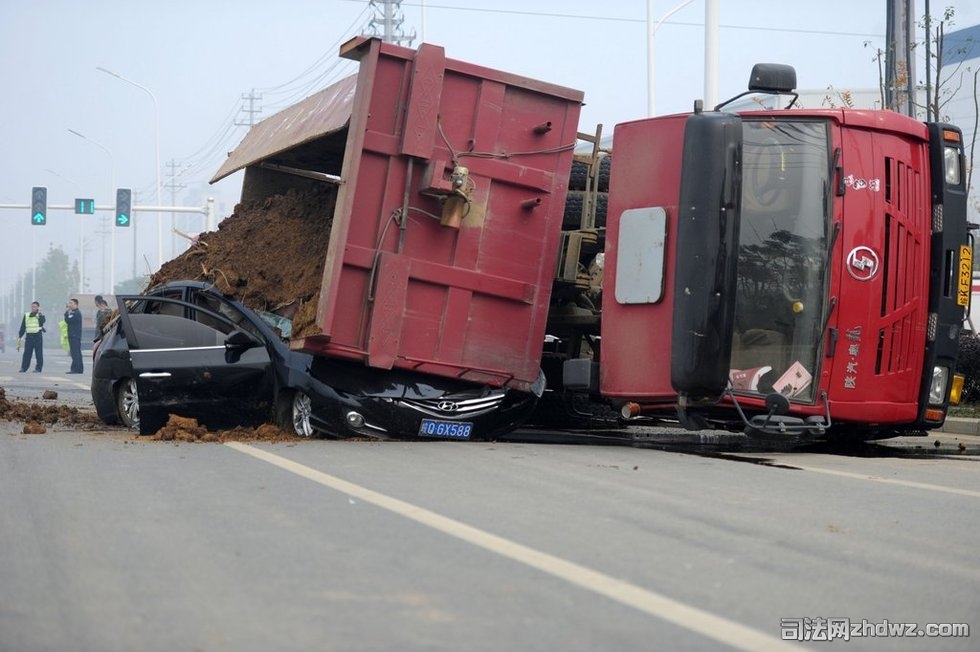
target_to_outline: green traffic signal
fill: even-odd
[[[132,193],[131,189],[117,189],[116,202],[115,225],[121,227],[129,227],[131,224],[131,218],[132,204],[131,206]]]
[[[46,187],[32,187],[32,200],[31,221],[32,225],[42,226],[46,224]]]

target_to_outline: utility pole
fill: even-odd
[[[176,192],[186,187],[185,185],[177,183],[176,179],[178,174],[177,169],[178,165],[175,159],[171,159],[166,165],[169,169],[168,175],[169,181],[163,186],[171,191],[171,206],[176,206]],[[177,256],[177,247],[175,230],[177,226],[176,221],[176,213],[171,213],[171,257]]]
[[[241,112],[247,114],[247,116],[244,121],[235,121],[235,126],[247,126],[250,128],[255,125],[257,115],[261,113],[262,107],[256,107],[255,102],[262,99],[262,94],[256,94],[253,88],[250,93],[241,95],[241,99],[247,103],[242,105]]]
[[[364,34],[370,36],[381,37],[384,42],[411,47],[416,35],[414,29],[410,34],[406,34],[402,28],[404,17],[401,11],[401,0],[370,0],[369,5],[376,13],[369,21]]]
[[[914,34],[914,0],[886,0],[886,59],[885,82],[885,106],[889,109],[915,118],[915,61],[912,55]]]
[[[931,71],[932,60],[931,33],[930,0],[925,0],[925,19],[924,24],[926,53],[925,60],[926,68],[925,72],[926,76],[925,87],[926,113],[926,122],[933,122],[932,88]]]

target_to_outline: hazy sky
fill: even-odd
[[[336,58],[340,43],[365,30],[373,13],[367,0],[196,1],[90,0],[0,0],[0,124],[3,152],[0,162],[0,204],[29,203],[32,185],[48,187],[48,205],[72,204],[75,197],[92,197],[101,206],[114,204],[114,187],[134,188],[137,205],[155,205],[158,169],[163,204],[203,206],[207,196],[216,197],[219,220],[231,213],[240,191],[240,174],[208,187],[207,182],[246,132],[243,94],[255,93],[259,120],[355,71],[355,63]],[[579,131],[593,131],[598,122],[609,135],[615,123],[647,116],[647,0],[590,1],[580,0],[407,1],[402,2],[403,30],[445,48],[446,56],[579,89],[587,96]],[[785,62],[797,68],[799,86],[804,89],[877,87],[876,49],[884,44],[886,0],[824,0],[820,2],[757,0],[720,0],[720,99],[743,91],[753,62]],[[116,231],[115,281],[131,278],[135,266],[141,274],[158,268],[158,248],[166,260],[183,248],[172,248],[171,219],[136,213],[136,256],[133,230],[110,227],[110,211],[83,218],[70,211],[50,210],[46,227],[31,227],[28,209],[0,209],[6,227],[0,240],[0,294],[6,295],[16,280],[55,243],[75,260],[85,239],[86,292],[109,291],[110,229]],[[657,114],[687,111],[704,93],[704,0],[694,0],[661,23],[655,34],[655,106]],[[934,15],[950,4],[956,7],[955,29],[980,23],[980,3],[963,0],[933,3]],[[683,2],[655,0],[653,16],[657,22]],[[201,231],[202,217],[179,217],[179,228]],[[146,90],[98,70],[98,66],[117,73]],[[160,168],[156,166],[158,132]]]

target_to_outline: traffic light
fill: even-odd
[[[117,189],[116,200],[115,225],[122,227],[129,227],[131,224],[132,213],[131,212],[132,207],[131,204],[132,193],[131,189],[122,189]]]
[[[40,226],[46,224],[46,187],[32,187],[32,199],[31,224]]]

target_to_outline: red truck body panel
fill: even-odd
[[[686,114],[618,124],[614,132],[614,158],[610,178],[605,257],[602,322],[602,359],[600,367],[600,386],[602,395],[613,398],[618,397],[675,400],[676,394],[671,385],[670,371],[674,273],[676,255],[676,239],[672,237],[671,220],[676,218],[680,184],[681,159]],[[619,252],[620,218],[625,210],[642,207],[664,207],[667,213],[667,228],[664,256],[662,298],[658,303],[622,304],[615,300],[617,287],[616,272]]]
[[[417,51],[383,43],[376,39],[357,39],[344,55],[360,60],[338,196],[317,310],[317,324],[322,333],[292,343],[295,347],[320,355],[359,359],[376,368],[405,368],[487,384],[525,389],[538,378],[558,240],[583,94],[578,91],[445,58],[442,48],[423,44]],[[459,228],[441,225],[442,198],[452,191],[451,175],[456,165],[469,168],[469,202]]]

